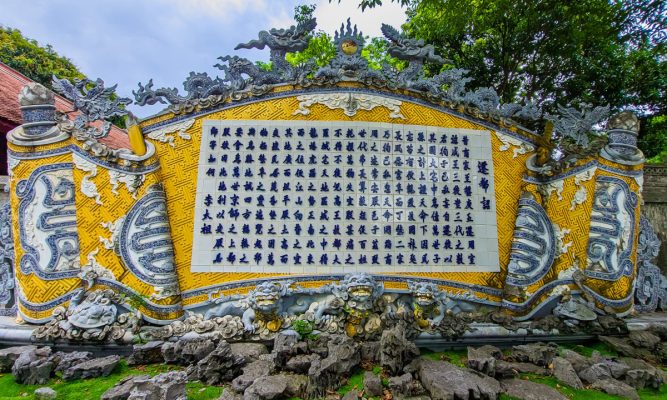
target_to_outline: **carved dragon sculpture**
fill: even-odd
[[[228,65],[220,63],[213,65],[226,73],[223,82],[229,82],[230,87],[234,90],[242,90],[250,83],[256,86],[274,84],[285,81],[279,72],[265,71],[260,68],[248,59],[236,56],[226,56],[217,58]],[[248,79],[244,78],[244,75],[248,76]]]
[[[450,62],[435,54],[435,49],[433,45],[425,45],[423,40],[407,38],[396,29],[391,26],[386,24],[382,24],[381,31],[390,44],[387,50],[390,56],[409,62],[407,67],[400,74],[400,78],[405,82],[417,81],[422,73],[422,67],[425,62],[431,62],[439,64],[451,63]]]
[[[272,63],[272,72],[276,72],[279,75],[287,75],[286,78],[292,78],[292,66],[287,62],[285,57],[288,52],[296,52],[305,50],[307,48],[311,33],[315,28],[317,23],[315,18],[311,18],[295,26],[285,29],[278,29],[274,28],[267,31],[259,31],[258,38],[249,42],[238,44],[234,49],[263,49],[268,46],[270,50],[270,59]]]

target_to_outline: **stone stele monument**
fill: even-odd
[[[386,64],[376,70],[360,55],[366,39],[348,20],[335,35],[336,55],[325,65],[288,63],[285,54],[305,49],[316,25],[314,19],[286,29],[271,29],[237,48],[270,50],[270,71],[238,56],[219,57],[220,77],[193,72],[183,81],[184,90],[155,87],[151,79],[133,94],[136,105],[166,104],[164,111],[138,122],[124,107],[134,100],[117,96],[102,81],[53,79],[54,89],[74,104],[77,113],[62,115],[54,109],[54,94],[39,84],[27,85],[19,97],[25,123],[9,133],[10,202],[1,211],[0,311],[39,326],[32,333],[34,340],[131,341],[133,337],[164,338],[216,330],[230,341],[271,339],[278,331],[300,327],[370,339],[396,320],[407,321],[413,337],[456,337],[477,323],[494,323],[512,328],[523,321],[549,319],[559,332],[593,329],[601,318],[616,318],[667,306],[667,282],[653,263],[660,244],[647,220],[640,215],[644,157],[637,147],[638,118],[626,112],[610,117],[606,107],[560,108],[554,116],[531,104],[502,104],[493,88],[468,89],[466,71],[452,68],[427,78],[422,65],[445,63],[428,44],[404,37],[391,26],[382,26],[390,54],[406,66],[399,71]],[[112,149],[104,143],[113,116],[128,116],[130,149]]]

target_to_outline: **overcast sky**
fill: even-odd
[[[109,85],[118,83],[118,94],[132,98],[131,91],[137,88],[137,82],[145,83],[150,78],[154,78],[155,87],[176,87],[182,92],[182,82],[190,71],[207,72],[215,77],[219,71],[213,67],[219,55],[235,54],[254,60],[268,60],[268,50],[232,50],[237,44],[256,38],[259,31],[274,27],[283,28],[293,24],[294,5],[316,3],[318,28],[332,34],[348,16],[368,36],[381,36],[380,25],[384,22],[399,28],[405,20],[405,10],[388,0],[384,6],[361,13],[357,0],[345,0],[331,3],[327,0],[298,1],[294,0],[0,0],[0,25],[20,29],[26,37],[37,40],[41,45],[51,44],[58,53],[71,59],[82,72],[93,79],[100,77]],[[132,111],[142,117],[158,111],[161,107],[131,107]]]

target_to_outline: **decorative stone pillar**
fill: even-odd
[[[54,93],[39,83],[32,82],[23,87],[18,98],[24,122],[21,126],[11,131],[8,136],[8,140],[13,144],[25,146],[30,146],[54,143],[68,138],[69,135],[59,130],[57,124]]]
[[[629,111],[624,111],[611,117],[608,123],[608,143],[600,153],[603,157],[615,162],[628,165],[638,165],[645,161],[643,154],[637,147],[637,138],[639,130],[639,121],[636,115]]]
[[[54,94],[42,85],[33,82],[23,87],[19,95],[19,101],[24,122],[22,126],[26,136],[31,137],[40,138],[50,129],[56,125],[55,110],[55,101]]]

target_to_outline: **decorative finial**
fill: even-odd
[[[55,101],[53,92],[37,82],[32,82],[23,87],[18,97],[24,122],[22,126],[24,135],[33,140],[41,140],[52,127],[56,125],[55,110]]]
[[[614,115],[609,119],[608,126],[609,130],[621,129],[635,132],[639,132],[640,127],[639,120],[633,112],[629,111],[624,111]]]
[[[44,86],[36,82],[31,82],[24,86],[18,96],[19,102],[21,107],[40,105],[53,105],[55,102],[54,93]]]
[[[624,111],[612,116],[609,120],[607,126],[608,143],[601,154],[604,157],[619,163],[629,165],[637,165],[644,162],[644,157],[642,152],[637,147],[637,138],[640,126],[638,118],[630,111]]]

